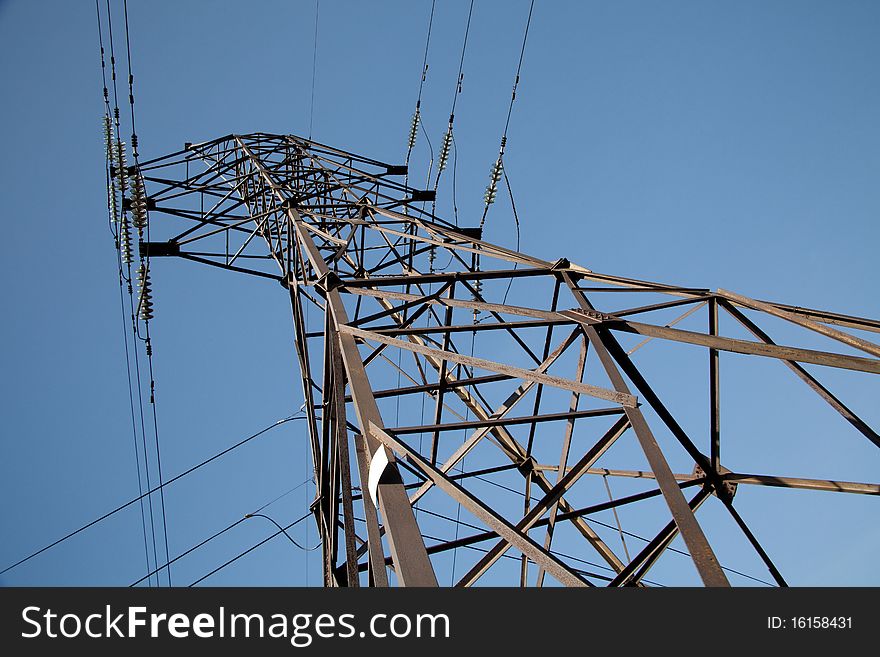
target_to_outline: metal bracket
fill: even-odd
[[[343,285],[343,282],[339,276],[333,271],[328,271],[316,281],[314,285],[316,289],[321,296],[326,298],[327,293]]]
[[[436,198],[436,192],[433,190],[413,190],[410,198],[410,202],[433,202]]]
[[[180,245],[174,241],[162,242],[153,242],[139,241],[139,252],[142,257],[168,257],[180,255]]]
[[[713,494],[720,499],[730,502],[733,500],[738,486],[736,482],[730,481],[723,481],[721,492],[713,487]],[[708,476],[704,469],[699,464],[695,464],[693,474],[694,478],[703,478]],[[722,476],[731,472],[730,470],[724,467],[719,464],[717,470],[718,475]]]

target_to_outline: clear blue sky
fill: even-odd
[[[537,0],[505,162],[521,211],[523,250],[551,261],[563,256],[597,271],[687,285],[729,288],[749,296],[879,318],[877,247],[880,236],[880,4],[869,1],[744,1],[588,2]],[[4,127],[4,156],[0,161],[5,236],[0,266],[3,321],[0,325],[0,450],[0,568],[137,495],[114,251],[106,222],[100,67],[93,2],[7,0],[0,3],[0,122]],[[129,1],[141,156],[157,156],[234,131],[308,134],[315,2]],[[163,262],[153,269],[157,314],[153,329],[163,472],[172,475],[301,407],[289,308],[281,287],[184,263]],[[313,135],[317,140],[388,162],[402,161],[419,78],[430,2],[321,0]],[[877,482],[880,454],[778,363],[725,355],[723,375],[733,377],[723,416],[728,467],[753,472]],[[879,585],[880,518],[876,497],[740,488],[737,503],[791,584]],[[169,552],[177,554],[309,477],[302,427],[291,422],[167,489]],[[477,0],[456,120],[458,209],[474,224],[504,122],[528,1]],[[77,584],[127,585],[145,573],[140,513],[135,507],[0,577],[6,585]],[[468,2],[439,0],[422,108],[426,127],[436,149],[448,118]],[[205,583],[319,585],[319,551],[306,555],[278,538]],[[269,524],[254,518],[175,565],[175,584],[187,584],[271,532]],[[880,424],[877,376],[812,370],[876,429]],[[720,529],[713,543],[724,565],[770,579],[733,530]],[[268,509],[282,524],[304,514],[312,495],[306,485]],[[685,558],[667,554],[650,576],[657,581],[697,582]],[[489,217],[487,239],[513,246],[512,219],[501,201]],[[661,389],[685,413],[690,383]],[[293,535],[312,546],[316,539],[309,519]],[[414,161],[424,168],[424,140]],[[451,206],[446,186],[440,209]],[[117,19],[123,3],[111,1]]]

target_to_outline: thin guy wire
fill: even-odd
[[[615,520],[627,562],[631,562],[631,558],[626,543],[624,534],[616,506],[611,508],[615,519]],[[608,475],[603,475],[603,479],[607,493],[608,493],[609,501],[613,502],[613,496],[608,479]]]
[[[315,94],[316,70],[318,31],[319,9],[320,0],[316,0],[315,5],[315,18],[313,44],[313,53],[310,108],[309,127],[309,140],[312,139]]]

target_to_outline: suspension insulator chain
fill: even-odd
[[[408,145],[409,150],[412,151],[416,144],[418,132],[418,128],[420,124],[421,117],[420,112],[420,103],[417,103],[415,111],[412,117],[409,134]]]
[[[111,175],[108,186],[108,208],[111,222],[118,223],[116,197],[114,180],[112,176],[116,166],[116,153],[112,133],[112,122],[109,114],[105,113],[102,118],[102,128],[104,140],[107,164]]]
[[[122,262],[127,265],[133,263],[132,254],[131,231],[124,203],[126,191],[128,186],[127,182],[126,167],[125,142],[117,139],[114,150],[115,154],[115,162],[111,163],[111,173],[113,177],[112,203],[114,214],[120,224],[119,239],[119,246]],[[119,210],[117,215],[117,201]]]
[[[490,181],[484,194],[484,200],[486,208],[495,202],[497,195],[498,184],[502,177],[504,168],[503,163],[503,159],[506,142],[506,136],[502,136],[501,144],[498,156],[490,171]],[[486,212],[484,211],[480,226],[482,227],[485,222],[486,216]]]
[[[105,113],[102,117],[102,121],[103,133],[106,155],[107,160],[110,165],[112,165],[114,161],[112,126],[111,117]]]
[[[119,246],[121,253],[122,262],[127,265],[132,264],[132,250],[131,235],[128,218],[127,214],[123,211],[120,218],[120,225]]]
[[[503,174],[503,165],[502,156],[500,154],[490,171],[490,181],[484,194],[484,200],[486,205],[491,205],[495,201],[497,194],[497,186]]]
[[[131,176],[132,192],[132,201],[131,205],[132,211],[132,223],[138,231],[139,237],[143,238],[144,229],[147,227],[148,219],[147,200],[145,186],[143,178],[138,171],[134,171]]]
[[[128,181],[126,171],[126,160],[125,147],[126,145],[124,141],[118,140],[116,144],[117,156],[115,166],[116,164],[114,179],[116,180],[117,190],[124,199],[128,187]]]
[[[154,318],[151,286],[149,270],[144,262],[141,262],[138,270],[139,300],[138,308],[140,317],[143,321],[148,322]]]
[[[453,135],[453,120],[450,118],[447,131],[444,136],[439,154],[438,167],[438,181],[439,179],[439,172],[442,172],[446,167],[452,143]]]

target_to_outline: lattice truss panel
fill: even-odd
[[[870,339],[880,322],[752,299],[724,290],[686,288],[596,273],[563,259],[550,262],[482,241],[479,229],[458,227],[432,214],[433,194],[405,186],[405,170],[290,135],[226,136],[140,165],[150,208],[149,239],[139,246],[146,257],[172,256],[276,280],[289,289],[317,490],[313,511],[322,540],[326,585],[397,585],[474,584],[648,585],[647,573],[678,537],[705,585],[728,584],[707,524],[697,521],[697,510],[714,506],[713,523],[727,523],[781,585],[784,579],[734,503],[740,485],[878,495],[878,484],[812,479],[731,467],[722,457],[720,353],[728,352],[786,369],[840,416],[840,434],[880,446],[878,434],[815,377],[836,369],[872,384],[880,368],[880,348]],[[739,441],[729,449],[744,466],[768,435]],[[766,323],[801,337],[808,348],[774,343]],[[324,328],[308,332],[303,320],[306,306],[320,308]]]

